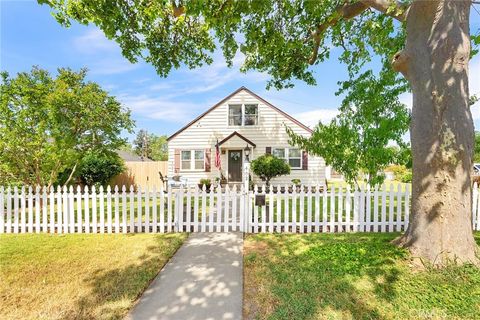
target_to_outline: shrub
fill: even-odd
[[[211,185],[211,180],[207,178],[203,178],[201,179],[200,180],[200,185],[202,185],[203,187],[203,185],[207,186],[207,187]]]
[[[412,173],[411,171],[407,171],[401,178],[401,182],[406,183],[411,183],[412,181]]]
[[[112,178],[125,170],[125,167],[122,159],[115,153],[110,154],[88,153],[81,161],[79,172],[79,176],[82,182],[90,186],[97,184],[102,185],[106,185]]]
[[[394,175],[395,180],[405,183],[407,183],[411,182],[412,178],[412,173],[410,169],[408,169],[403,165],[392,165],[387,168],[388,171],[392,171]]]
[[[301,185],[301,180],[297,178],[291,180],[292,184],[296,185],[297,186]]]
[[[288,174],[290,173],[290,166],[285,161],[274,156],[269,154],[265,154],[252,161],[251,166],[252,171],[263,181],[264,181],[268,187],[270,184],[270,180],[275,177]]]

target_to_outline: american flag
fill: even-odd
[[[215,148],[216,148],[215,159],[215,167],[218,167],[216,168],[221,169],[221,165],[220,152],[218,140],[217,138],[217,142]]]

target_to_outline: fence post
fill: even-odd
[[[48,231],[48,222],[47,203],[47,187],[45,186],[43,186],[42,193],[42,211],[43,221],[42,231],[45,233],[49,232]]]
[[[82,212],[82,199],[81,188],[78,184],[77,187],[76,193],[77,203],[77,231],[78,233],[82,233],[83,228],[82,223],[83,223]]]
[[[69,208],[70,218],[70,233],[75,233],[75,221],[74,202],[74,191],[73,186],[70,186],[69,189],[69,204],[70,210]]]
[[[246,204],[245,195],[245,189],[243,184],[240,188],[240,198],[239,211],[240,227],[239,225],[240,232],[245,232],[245,222],[246,212],[245,208]]]
[[[222,208],[222,192],[221,187],[220,185],[217,189],[217,211],[216,230],[217,232],[221,232]]]
[[[405,207],[404,226],[404,232],[408,227],[409,223],[410,205],[410,185],[408,184],[406,184],[405,195]]]
[[[124,185],[122,185],[122,233],[127,233],[127,209],[126,190],[126,186]]]
[[[89,202],[89,189],[87,185],[86,185],[84,189],[84,205],[85,217],[85,221],[84,226],[85,224],[85,233],[90,233],[90,221]]]
[[[91,191],[92,195],[92,199],[91,204],[92,202],[92,231],[93,233],[97,233],[98,232],[97,217],[97,195],[95,186],[92,186],[92,190]]]
[[[104,190],[103,186],[100,186],[99,191],[99,197],[100,201],[99,202],[100,220],[100,233],[102,233],[102,235],[105,231],[105,220],[104,201]]]
[[[347,232],[351,232],[352,231],[351,224],[351,200],[350,185],[347,185],[346,190],[345,210],[346,214],[345,225],[346,226],[345,229]]]
[[[478,212],[477,208],[478,204],[478,187],[477,182],[474,182],[472,193],[472,229],[475,230],[477,226],[477,220],[480,220],[480,217],[478,216]]]
[[[21,233],[25,233],[26,231],[26,195],[25,188],[26,187],[22,186],[21,191],[20,203],[21,217]]]

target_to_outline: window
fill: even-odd
[[[245,114],[245,119],[244,124],[245,126],[252,125],[257,125],[258,123],[258,106],[255,104],[248,104],[244,106]]]
[[[191,151],[182,151],[181,154],[181,169],[184,170],[190,170],[191,168]]]
[[[229,126],[252,126],[258,124],[258,104],[246,104],[242,105],[238,104],[239,105],[229,105]]]
[[[302,164],[301,151],[298,149],[297,149],[292,148],[288,149],[288,161],[291,168],[302,168]]]
[[[229,108],[229,125],[234,126],[238,126],[242,125],[242,105],[230,105]]]
[[[195,153],[195,166],[194,166],[196,170],[203,170],[205,166],[204,155],[204,151],[202,150],[196,150]]]
[[[272,151],[272,155],[273,155],[281,159],[282,159],[288,163],[292,169],[301,169],[302,167],[302,153],[300,149],[294,148],[273,148]]]
[[[205,168],[205,155],[204,150],[183,150],[185,151],[181,151],[181,170],[204,170]],[[192,156],[193,153],[193,158]]]
[[[272,151],[272,153],[274,156],[284,160],[286,159],[286,155],[285,148],[274,148]]]

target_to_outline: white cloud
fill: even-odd
[[[74,46],[77,51],[88,54],[94,54],[107,51],[115,51],[118,49],[118,45],[112,40],[107,39],[102,31],[98,29],[91,29],[81,36],[75,38],[73,41]]]
[[[128,95],[121,95],[117,98],[135,114],[148,118],[179,123],[184,123],[189,121],[194,118],[195,114],[201,112],[199,111],[205,109],[205,105],[188,102],[176,101],[170,100],[163,97],[155,97],[146,95],[141,95],[136,96]]]
[[[412,110],[412,100],[413,98],[411,93],[407,92],[402,94],[399,97],[400,102],[406,105],[409,110]]]
[[[311,128],[317,125],[320,120],[323,123],[327,123],[340,113],[335,109],[314,109],[316,110],[307,111],[299,113],[293,115],[294,118]]]
[[[123,73],[133,70],[139,67],[140,65],[131,63],[127,60],[123,58],[106,58],[101,60],[97,60],[89,65],[89,70],[90,68],[92,74],[103,75],[109,75]]]
[[[168,97],[172,98],[189,94],[199,94],[212,91],[225,85],[232,82],[241,82],[243,78],[249,82],[262,82],[269,78],[266,73],[254,72],[242,73],[239,70],[243,62],[243,55],[237,54],[233,60],[233,64],[231,68],[228,67],[221,53],[222,52],[216,51],[213,56],[214,62],[210,65],[206,65],[202,67],[192,70],[184,68],[177,72],[175,78],[181,80],[175,80],[174,85],[171,81],[168,83],[160,83],[150,86],[149,89],[153,91],[168,91]],[[171,88],[176,88],[172,93]]]
[[[469,84],[470,96],[475,94],[480,98],[480,57],[476,57],[470,62],[469,71],[470,69],[469,78]],[[477,101],[471,108],[472,115],[474,120],[480,120],[480,101]]]

